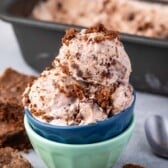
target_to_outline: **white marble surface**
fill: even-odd
[[[168,160],[161,158],[157,157],[152,153],[150,148],[146,140],[144,129],[144,122],[146,118],[154,114],[160,114],[168,117],[168,98],[166,97],[144,93],[137,92],[137,100],[135,109],[136,117],[136,126],[132,137],[128,145],[125,149],[120,158],[114,167],[115,168],[120,168],[126,163],[132,163],[139,164],[147,168],[168,168]],[[37,73],[30,68],[24,61],[22,57],[15,37],[10,25],[4,22],[0,21],[0,59],[1,57],[0,66],[0,73],[7,67],[12,67],[22,72],[30,74],[35,74]],[[25,157],[27,157],[35,168],[45,168],[44,164],[40,160],[33,150],[28,154],[24,154]]]

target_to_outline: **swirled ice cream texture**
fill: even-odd
[[[84,125],[99,122],[117,113],[122,111],[132,103],[133,99],[133,91],[132,87],[129,83],[129,78],[131,71],[131,64],[128,56],[124,49],[123,45],[120,41],[116,32],[109,31],[101,25],[77,32],[76,30],[72,29],[67,32],[63,39],[63,44],[58,55],[54,60],[52,69],[44,70],[37,80],[35,80],[33,84],[26,89],[23,98],[23,102],[26,108],[30,110],[34,117],[41,121],[56,125]]]

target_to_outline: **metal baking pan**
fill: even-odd
[[[57,54],[61,45],[61,39],[66,29],[71,27],[82,28],[77,26],[34,20],[28,17],[33,7],[39,0],[0,0],[0,18],[5,21],[11,23],[16,36],[23,56],[26,62],[35,69],[40,72],[47,66],[49,66],[54,58]],[[130,57],[132,64],[133,72],[131,77],[131,81],[135,88],[139,90],[167,95],[168,95],[168,41],[160,39],[155,39],[121,33],[120,35],[125,47],[127,52]]]

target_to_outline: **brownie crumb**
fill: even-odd
[[[86,30],[86,34],[91,33],[96,33],[99,32],[97,33],[102,32],[106,32],[107,30],[103,24],[98,24],[96,25],[91,27]]]
[[[104,25],[102,24],[98,24],[94,26],[87,29],[85,33],[87,34],[92,33],[102,33],[105,35],[103,36],[98,36],[94,38],[94,41],[98,43],[105,40],[112,40],[117,38],[118,40],[119,38],[119,36],[117,31],[114,31],[106,29]]]
[[[98,43],[105,40],[106,39],[102,36],[98,36],[94,38],[94,40],[97,44]]]
[[[118,86],[118,83],[117,83],[112,86],[110,87],[112,88],[106,87],[98,86],[99,88],[96,92],[95,94],[96,102],[100,107],[106,111],[107,111],[108,108],[109,110],[113,108],[113,103],[111,99],[112,92],[113,94],[114,92]]]
[[[62,39],[62,43],[67,44],[65,45],[69,45],[69,41],[73,38],[74,38],[77,31],[73,28],[71,28],[67,30],[66,31],[65,35]]]
[[[65,87],[58,85],[57,84],[57,88],[58,88],[60,92],[64,93],[67,97],[69,97],[73,95],[72,90],[72,89],[71,85],[68,85]],[[70,89],[67,89],[68,88]]]
[[[106,29],[104,25],[102,24],[98,24],[94,26],[87,29],[86,28],[85,35],[82,39],[85,41],[88,41],[88,37],[87,34],[94,33],[103,33],[103,35],[96,36],[93,40],[94,42],[99,43],[102,41],[107,40],[119,39],[119,35],[117,34],[120,34],[116,31],[114,31]],[[67,44],[65,45],[69,45],[69,41],[74,38],[77,32],[77,30],[73,28],[66,30],[66,34],[65,35],[62,39],[62,43]],[[92,40],[91,38],[90,40]]]
[[[48,122],[50,122],[55,118],[51,116],[50,116],[45,115],[41,117]]]
[[[133,164],[128,163],[130,164],[126,164],[122,167],[125,168],[146,168],[144,167],[139,165]]]
[[[96,98],[97,102],[103,109],[110,105],[110,102],[111,98],[110,100],[111,96],[110,98],[111,94],[110,89],[106,87],[102,87],[104,88],[100,88],[96,93]]]
[[[68,66],[60,64],[60,66],[62,70],[62,72],[68,75],[70,74]]]
[[[37,116],[37,117],[42,115],[46,113],[45,112],[41,110],[38,110],[37,112],[36,108],[31,107],[33,108],[31,108],[31,113],[36,116]]]
[[[73,85],[73,87],[76,95],[81,101],[84,97],[84,91],[82,87],[76,84]]]
[[[51,69],[51,67],[45,67],[46,72],[47,71],[50,71]]]

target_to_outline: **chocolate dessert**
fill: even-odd
[[[77,125],[86,125],[102,121],[118,113],[122,112],[131,105],[134,99],[133,88],[129,81],[130,75],[132,71],[131,63],[122,43],[119,39],[118,33],[114,31],[106,29],[101,23],[87,29],[83,29],[79,32],[74,29],[67,30],[65,35],[62,40],[62,46],[60,49],[59,53],[55,58],[53,62],[53,67],[50,69],[44,70],[36,80],[30,85],[26,89],[23,95],[23,103],[26,109],[28,109],[37,120],[54,125],[68,126]]]
[[[31,146],[29,141],[25,132],[23,121],[23,107],[21,101],[21,97],[24,90],[28,83],[32,82],[32,80],[36,78],[35,77],[22,74],[8,67],[0,77],[0,147],[4,147],[9,146],[19,150],[26,150],[30,148]]]
[[[145,168],[139,165],[128,163],[130,164],[126,164],[122,167],[125,168]]]
[[[0,148],[0,168],[32,168],[31,164],[25,159],[22,157],[18,151],[12,148],[8,147],[4,148]]]
[[[44,1],[39,1],[32,11],[31,17],[41,20],[53,22],[71,24],[81,26],[89,27],[95,24],[100,23],[104,24],[108,29],[114,29],[124,33],[134,34],[142,36],[152,37],[159,38],[168,39],[168,6],[164,4],[144,2],[142,2],[135,0],[96,0],[92,1],[80,0],[48,0]]]

